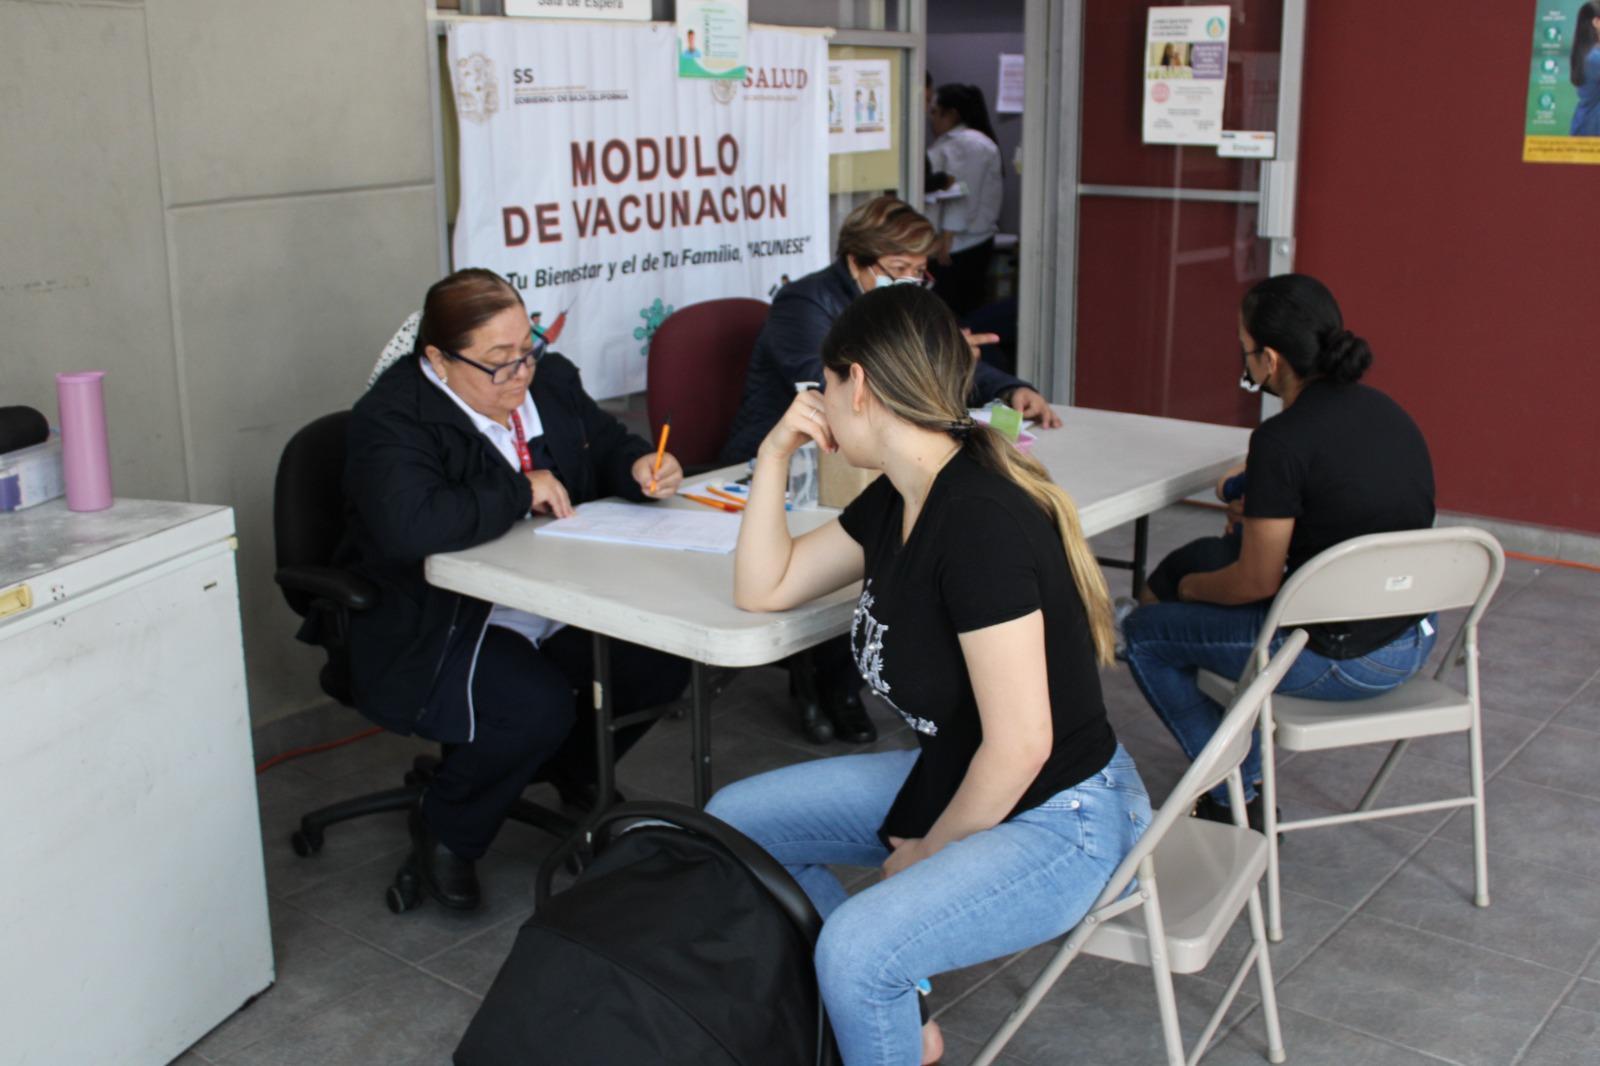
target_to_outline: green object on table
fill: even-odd
[[[994,403],[990,409],[990,425],[1012,443],[1017,442],[1022,426],[1022,417],[1018,411],[1002,403]]]

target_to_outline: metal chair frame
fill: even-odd
[[[1504,552],[1495,537],[1475,527],[1452,527],[1369,535],[1346,541],[1312,558],[1283,584],[1264,620],[1245,675],[1236,682],[1202,670],[1200,689],[1224,704],[1266,664],[1274,636],[1284,627],[1423,614],[1466,607],[1470,611],[1431,678],[1417,675],[1393,691],[1369,699],[1341,702],[1269,697],[1260,717],[1264,827],[1268,850],[1268,932],[1274,942],[1283,939],[1278,837],[1280,833],[1470,806],[1473,813],[1475,905],[1489,906],[1477,626],[1504,574]],[[1393,740],[1387,757],[1353,811],[1280,822],[1276,750],[1311,751]],[[1460,797],[1376,808],[1375,804],[1413,738],[1466,731],[1469,745],[1469,795]],[[1445,676],[1456,666],[1465,665],[1465,692],[1445,683]]]
[[[1266,867],[1265,840],[1245,824],[1241,764],[1249,750],[1251,733],[1268,697],[1306,643],[1306,632],[1297,629],[1235,700],[1216,733],[1174,788],[1143,837],[1121,863],[1091,909],[1067,937],[1003,1023],[974,1060],[974,1066],[989,1066],[1080,952],[1151,967],[1168,1066],[1192,1066],[1204,1055],[1252,967],[1257,973],[1270,1062],[1286,1061],[1262,910],[1260,882]],[[1208,964],[1242,910],[1247,908],[1253,943],[1194,1045],[1186,1056],[1171,975],[1198,971]],[[1236,821],[1230,826],[1189,817],[1195,799],[1225,778]],[[1160,886],[1164,880],[1173,892],[1173,914],[1164,912]]]

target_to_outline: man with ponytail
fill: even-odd
[[[967,413],[973,363],[955,319],[938,298],[918,287],[894,286],[867,293],[842,312],[821,346],[826,391],[800,393],[760,446],[736,555],[734,601],[748,611],[782,611],[864,580],[849,641],[860,675],[915,729],[918,748],[811,761],[747,779],[719,791],[707,809],[759,842],[792,872],[826,919],[815,956],[820,986],[846,1066],[909,1066],[938,1059],[942,1044],[935,1025],[920,1026],[917,983],[928,976],[1009,954],[1061,935],[1079,921],[1151,819],[1144,785],[1107,721],[1097,670],[1110,660],[1114,639],[1106,584],[1086,542],[1072,501],[1037,464]],[[857,466],[883,472],[835,522],[793,539],[785,522],[784,493],[789,456],[810,440]],[[850,898],[829,869],[832,863],[881,867],[883,880]]]
[[[1384,393],[1358,382],[1373,361],[1368,344],[1345,328],[1338,305],[1326,286],[1310,276],[1289,274],[1268,278],[1246,293],[1240,311],[1239,338],[1246,381],[1282,399],[1283,410],[1253,431],[1245,468],[1241,535],[1210,569],[1190,571],[1194,560],[1219,554],[1214,546],[1200,541],[1173,552],[1152,574],[1152,588],[1162,601],[1134,609],[1123,624],[1126,656],[1134,681],[1190,758],[1197,756],[1221,722],[1224,708],[1201,692],[1196,676],[1201,668],[1232,678],[1242,674],[1271,601],[1288,575],[1321,552],[1356,536],[1431,527],[1434,520],[1434,479],[1426,441],[1409,415]],[[1436,638],[1431,618],[1408,617],[1312,626],[1308,645],[1277,690],[1301,698],[1340,700],[1362,699],[1399,686],[1422,666]],[[1251,826],[1264,824],[1256,793],[1261,760],[1258,738],[1243,766]],[[1203,798],[1196,814],[1220,821],[1232,821],[1222,787]]]

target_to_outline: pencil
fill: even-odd
[[[742,509],[747,503],[746,499],[731,493],[725,491],[713,485],[708,485],[707,488],[711,494],[724,500],[730,501]]]
[[[670,428],[670,414],[668,414],[662,426],[659,444],[654,463],[649,492],[653,495],[657,490],[656,476],[659,472],[663,458]]]
[[[688,493],[680,493],[682,497],[697,503],[727,512],[734,513],[740,512],[744,509],[742,505],[737,505],[720,500]]]

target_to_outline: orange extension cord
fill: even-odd
[[[258,775],[282,763],[304,756],[334,749],[368,738],[383,732],[383,728],[375,726],[349,736],[320,744],[303,747],[281,753],[258,764],[255,771]]]

